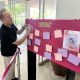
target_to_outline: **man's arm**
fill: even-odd
[[[12,43],[18,46],[22,44],[25,40],[31,31],[31,29],[27,29],[25,34],[24,35],[24,36],[19,39],[18,39],[14,42]]]
[[[23,27],[19,30],[17,30],[17,34],[20,34],[18,35],[22,34],[25,29],[28,25],[24,24],[26,25],[22,26]]]

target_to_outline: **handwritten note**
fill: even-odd
[[[43,39],[50,39],[50,32],[43,32]]]
[[[78,66],[80,62],[80,58],[79,58],[76,56],[72,54],[70,54],[68,58],[68,61],[73,64],[77,66]]]
[[[59,38],[62,37],[62,33],[61,30],[55,30],[54,32],[55,38]]]
[[[58,52],[56,53],[60,53],[63,57],[67,58],[68,54],[68,51],[67,50],[58,48]]]
[[[35,36],[39,36],[40,35],[40,31],[39,30],[35,30]]]
[[[52,52],[52,45],[46,44],[46,51],[51,52]]]
[[[30,47],[32,45],[32,41],[29,39],[28,38],[27,43]]]
[[[55,59],[57,61],[62,61],[62,55],[58,53],[54,53]]]
[[[44,52],[44,57],[51,60],[51,53],[47,52]]]
[[[30,33],[29,35],[29,39],[33,39],[33,33]]]
[[[38,52],[38,49],[40,49],[36,46],[34,46],[34,51],[37,52]]]
[[[78,53],[77,57],[79,57],[80,59],[80,53]]]
[[[41,40],[37,38],[35,38],[35,44],[39,46],[40,46],[41,42]]]

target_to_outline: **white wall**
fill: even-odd
[[[5,9],[5,5],[4,1],[0,1],[0,9],[1,11],[4,7]],[[2,24],[2,23],[0,20],[0,28]]]
[[[57,6],[56,11],[57,9],[56,14],[56,18],[59,19],[80,19],[80,0],[57,0]]]
[[[45,15],[47,15],[47,16],[44,17],[45,19],[55,19],[56,18],[56,0],[45,0]],[[47,15],[48,14],[48,15]]]
[[[5,8],[5,4],[4,1],[0,1],[0,10],[4,8]]]

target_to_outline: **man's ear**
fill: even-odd
[[[3,18],[1,20],[3,23]]]

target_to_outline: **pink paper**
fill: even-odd
[[[57,61],[62,61],[62,55],[58,53],[54,53],[55,59]]]
[[[34,51],[37,52],[38,52],[38,49],[40,49],[36,46],[34,46]]]
[[[35,36],[39,36],[40,35],[40,31],[39,30],[35,30]]]
[[[33,33],[30,33],[29,35],[29,39],[33,39]]]
[[[79,57],[80,59],[80,53],[78,53],[77,57]]]
[[[47,52],[44,52],[44,57],[51,60],[51,53]]]
[[[55,30],[54,32],[55,38],[59,38],[62,37],[62,33],[61,30]]]
[[[70,54],[68,58],[68,61],[73,64],[77,66],[78,66],[80,62],[80,58],[79,58],[76,56],[72,54]]]
[[[46,51],[51,52],[52,52],[52,46],[48,44],[46,44]]]

